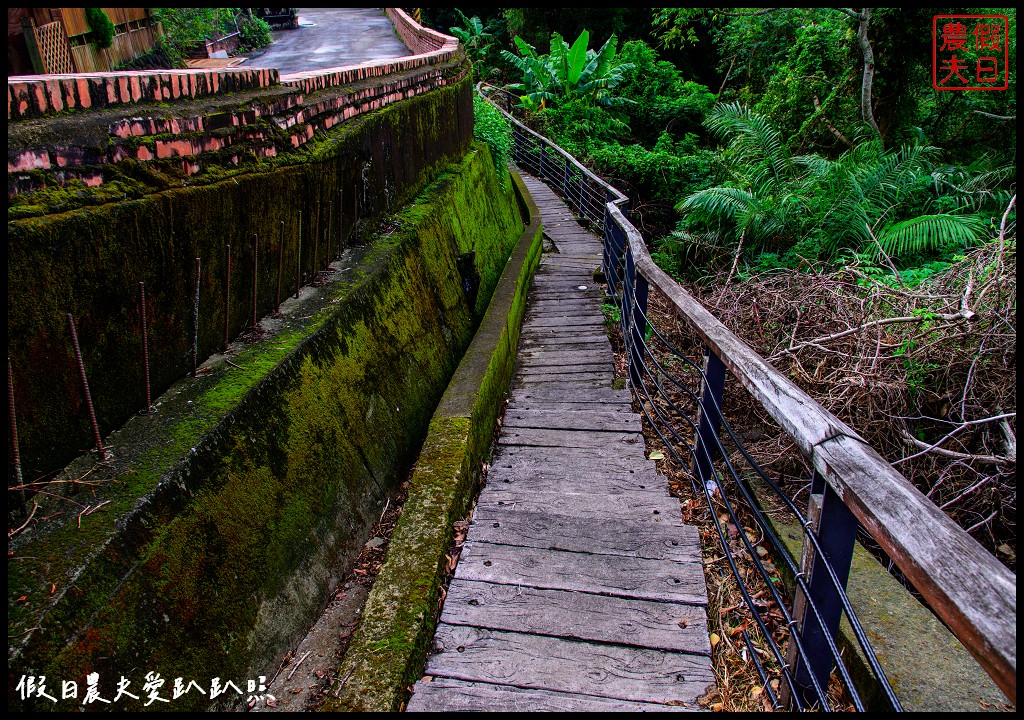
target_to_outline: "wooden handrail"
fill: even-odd
[[[566,159],[614,199],[605,204],[609,217],[624,233],[637,271],[669,300],[681,318],[696,331],[709,348],[795,442],[863,526],[913,584],[933,610],[1011,700],[1016,704],[1016,577],[865,442],[859,434],[809,396],[728,329],[679,284],[653,262],[641,235],[620,210],[627,197],[583,166],[575,158],[495,105],[511,122]]]
[[[923,596],[933,611],[965,646],[1012,702],[1016,703],[1016,577],[978,542],[961,528],[849,427],[778,371],[727,328],[652,260],[639,233],[610,202],[607,211],[625,232],[637,270],[670,301],[678,314],[690,325],[744,387],[789,434],[863,526]]]

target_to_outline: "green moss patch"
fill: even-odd
[[[306,630],[366,539],[386,496],[410,467],[434,411],[473,334],[479,315],[465,288],[458,258],[472,252],[482,288],[497,281],[485,258],[508,256],[520,232],[515,206],[499,189],[487,150],[481,146],[446,171],[409,209],[380,225],[364,247],[347,250],[332,283],[285,305],[277,332],[232,354],[230,363],[214,358],[198,377],[178,380],[161,396],[158,414],[134,417],[108,440],[116,459],[98,468],[90,457],[79,458],[61,476],[96,481],[98,485],[41,505],[36,520],[10,544],[17,560],[9,561],[9,661],[11,676],[40,675],[84,683],[85,674],[99,671],[104,697],[110,697],[120,674],[140,689],[146,672],[208,684],[213,677],[243,682],[268,671]],[[209,698],[194,693],[175,700],[175,710],[210,708]],[[106,502],[94,513],[78,515],[78,508]],[[134,700],[117,709],[136,709]]]
[[[387,557],[368,597],[360,622],[337,673],[340,678],[322,709],[329,711],[399,711],[407,700],[408,688],[421,674],[437,619],[438,594],[448,550],[453,542],[453,524],[464,517],[478,481],[482,461],[487,456],[500,407],[511,380],[527,294],[543,248],[539,213],[518,176],[514,176],[516,191],[531,210],[530,220],[505,268],[484,317],[429,426],[429,432],[410,482],[408,499],[389,544]]]

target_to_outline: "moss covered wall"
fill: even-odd
[[[233,269],[230,287],[229,334],[234,338],[252,319],[253,234],[258,235],[258,315],[274,310],[283,226],[282,295],[294,292],[297,267],[301,262],[301,282],[306,285],[326,265],[329,236],[332,256],[345,244],[365,242],[366,220],[395,209],[415,195],[443,166],[466,153],[472,138],[471,85],[468,79],[361,117],[307,143],[296,164],[239,174],[218,183],[167,190],[138,199],[8,222],[8,351],[12,362],[24,477],[32,479],[62,466],[93,443],[65,316],[74,316],[97,414],[104,435],[144,407],[139,281],[146,283],[151,375],[154,396],[191,370],[192,310],[195,258],[200,258],[199,361],[222,348],[224,341],[227,244],[232,247]]]
[[[87,673],[99,671],[105,698],[113,695],[117,677],[124,675],[140,690],[146,672],[159,672],[169,685],[176,676],[208,686],[213,676],[243,682],[267,673],[312,623],[332,586],[361,547],[387,493],[412,463],[434,409],[471,339],[480,314],[468,299],[458,259],[472,252],[481,284],[475,302],[484,308],[522,229],[514,199],[498,184],[487,147],[475,144],[460,163],[446,167],[436,182],[405,209],[381,222],[371,244],[346,256],[352,266],[311,299],[288,310],[279,332],[199,377],[178,380],[164,396],[160,414],[133,418],[112,440],[125,450],[106,468],[84,457],[66,471],[68,478],[90,468],[97,484],[87,502],[109,501],[102,512],[82,516],[80,526],[71,513],[29,526],[10,546],[21,562],[9,562],[9,689],[24,674],[83,682]],[[195,693],[174,700],[174,710],[207,707],[208,699]],[[64,506],[55,501],[40,509],[41,516]],[[56,709],[44,700],[38,709]]]

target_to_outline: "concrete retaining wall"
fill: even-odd
[[[386,497],[406,475],[439,400],[469,341],[522,229],[515,200],[499,186],[487,147],[478,145],[411,205],[375,232],[368,245],[346,251],[333,282],[289,302],[265,340],[236,348],[230,363],[214,357],[199,376],[178,381],[161,397],[158,414],[136,417],[106,441],[116,449],[113,462],[100,466],[86,456],[67,468],[60,480],[87,479],[83,492],[66,483],[67,497],[41,496],[34,520],[10,542],[9,586],[9,707],[46,710],[79,708],[81,700],[22,702],[15,689],[21,676],[46,676],[51,688],[73,680],[84,691],[86,675],[99,672],[100,695],[112,699],[122,675],[143,700],[122,699],[113,710],[142,710],[147,696],[141,690],[147,673],[158,672],[170,688],[175,677],[207,689],[175,699],[170,708],[179,711],[236,705],[245,701],[231,691],[212,703],[208,697],[213,677],[245,689],[249,680],[271,675],[285,653],[304,634],[366,540]],[[472,258],[478,289],[467,288],[466,256]]]
[[[409,495],[389,544],[387,556],[367,599],[362,615],[337,674],[344,682],[334,684],[323,710],[394,712],[404,708],[410,686],[422,675],[428,647],[436,626],[439,590],[454,532],[453,524],[463,519],[476,490],[483,461],[488,458],[497,418],[512,377],[527,294],[542,251],[541,216],[521,180],[515,175],[516,192],[529,212],[528,223],[502,276],[485,317],[431,421],[428,435],[410,481]]]

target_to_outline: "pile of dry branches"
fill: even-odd
[[[853,266],[838,272],[773,271],[734,284],[688,288],[724,323],[828,409],[848,423],[958,523],[997,555],[1012,570],[1015,566],[1015,487],[1016,307],[1015,239],[976,249],[955,265],[910,289],[900,284],[882,284]],[[732,400],[745,405],[734,417],[764,412],[753,401],[734,392]],[[766,463],[793,456],[777,445],[761,450]],[[776,466],[774,472],[785,477],[792,470]]]

